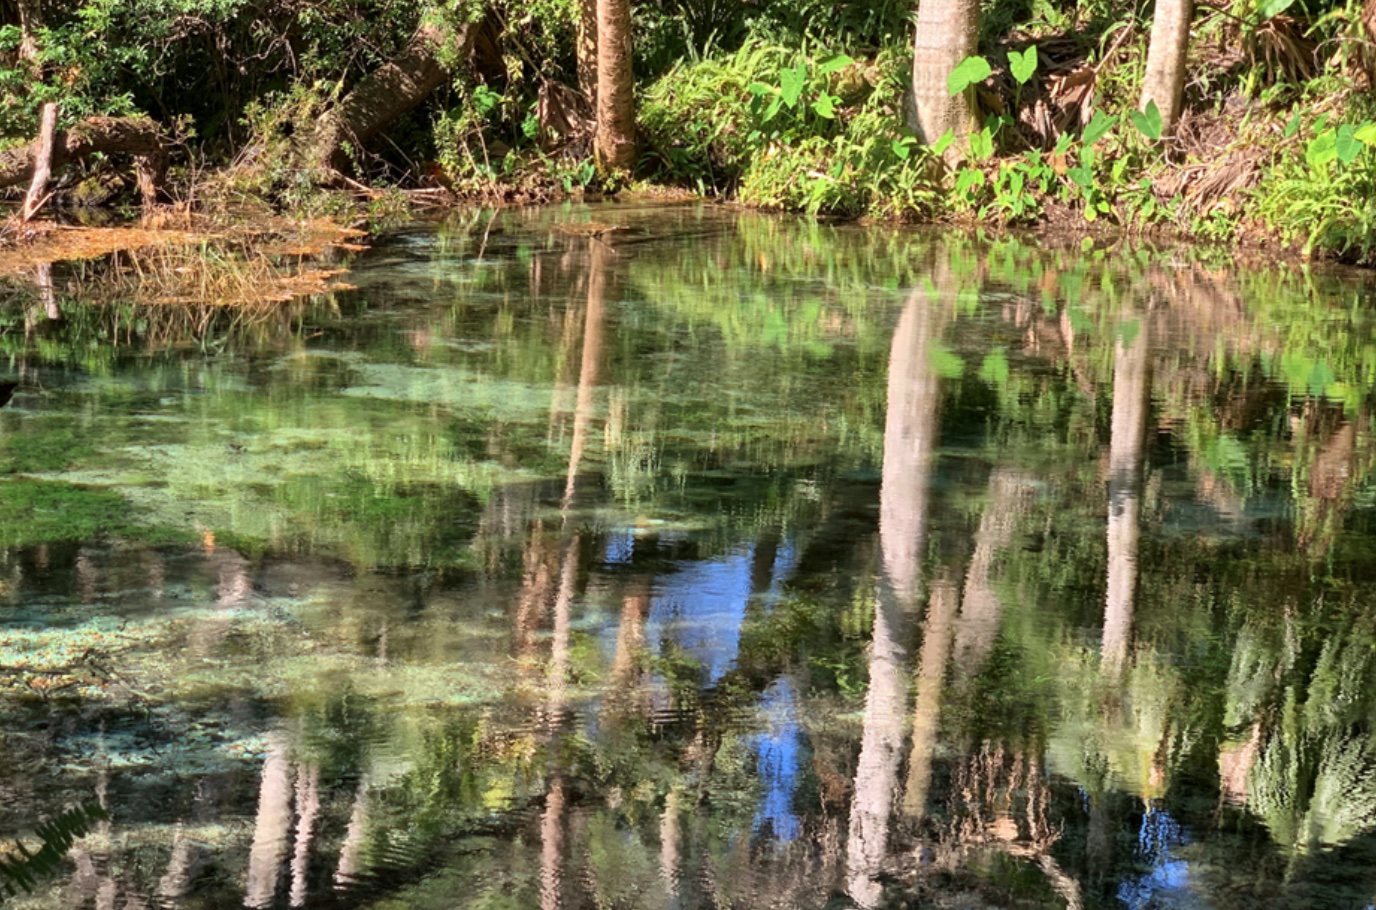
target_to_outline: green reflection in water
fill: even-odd
[[[0,349],[20,387],[0,418],[0,832],[22,838],[46,815],[95,800],[110,816],[22,906],[324,906],[620,907],[794,906],[1363,907],[1376,896],[1376,685],[1371,411],[1376,355],[1366,279],[1336,272],[1244,268],[1188,251],[1093,249],[815,224],[705,208],[606,206],[471,213],[395,235],[353,263],[356,289],[263,311],[177,310],[87,297],[90,265],[55,282],[57,320],[40,292],[8,287]]]

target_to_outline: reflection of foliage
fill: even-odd
[[[41,845],[35,850],[17,841],[9,855],[0,855],[0,885],[8,895],[13,896],[21,890],[28,891],[36,887],[40,880],[55,873],[77,838],[83,837],[92,830],[97,822],[109,819],[108,813],[96,803],[70,809],[38,827],[35,834]]]

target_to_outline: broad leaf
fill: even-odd
[[[1101,110],[1097,110],[1083,131],[1082,140],[1087,147],[1095,144],[1117,124],[1117,117],[1108,115]]]
[[[794,67],[786,68],[780,71],[781,91],[781,96],[784,104],[790,108],[795,107],[806,83],[807,72],[805,64],[800,64]]]
[[[1354,138],[1365,145],[1372,146],[1376,146],[1376,123],[1366,122],[1356,127],[1354,134]]]
[[[1338,160],[1345,165],[1351,164],[1358,156],[1364,148],[1363,143],[1356,138],[1354,127],[1350,124],[1342,124],[1337,131],[1335,139],[1335,150]]]
[[[961,61],[949,74],[947,80],[949,95],[954,96],[965,91],[968,87],[989,77],[992,73],[992,68],[985,58],[978,56],[970,56]]]
[[[1299,128],[1301,120],[1301,112],[1297,111],[1286,124],[1283,131],[1283,138],[1288,139],[1295,135]]]
[[[1312,139],[1306,150],[1306,162],[1312,168],[1317,169],[1325,166],[1337,158],[1337,135],[1335,130],[1327,130]]]
[[[825,61],[817,65],[817,70],[820,75],[828,75],[854,63],[853,58],[844,54],[840,54]]]
[[[954,133],[952,129],[948,129],[932,146],[933,153],[939,156],[943,154],[952,144],[954,140]]]
[[[1024,52],[1010,51],[1008,55],[1011,73],[1019,85],[1026,84],[1036,70],[1038,63],[1038,54],[1037,47],[1033,45]]]
[[[1143,136],[1152,141],[1156,141],[1161,138],[1163,131],[1163,122],[1161,113],[1154,100],[1150,100],[1143,111],[1131,111],[1129,115],[1134,125]]]
[[[1294,2],[1294,0],[1263,0],[1257,9],[1256,18],[1256,23],[1260,24],[1287,10]]]
[[[812,109],[821,117],[825,119],[834,119],[835,115],[835,106],[834,102],[839,99],[824,92],[811,105]]]
[[[901,138],[893,140],[891,147],[894,155],[901,160],[906,160],[910,157],[911,151],[911,145],[913,141],[910,137]]]

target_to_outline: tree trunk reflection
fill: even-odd
[[[877,904],[881,891],[877,878],[887,852],[890,819],[897,788],[907,714],[908,677],[907,618],[914,605],[919,562],[925,543],[929,473],[938,425],[939,382],[929,363],[931,343],[936,332],[937,314],[925,294],[916,290],[908,301],[895,330],[889,366],[880,502],[881,569],[876,586],[875,612],[862,743],[855,777],[847,850],[847,886],[852,898],[866,908]]]

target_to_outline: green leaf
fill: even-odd
[[[910,157],[911,149],[912,139],[908,137],[893,140],[891,146],[894,155],[901,160],[906,160]]]
[[[1353,134],[1355,139],[1364,144],[1370,146],[1376,146],[1376,123],[1366,122],[1357,126]]]
[[[1264,0],[1257,8],[1255,23],[1260,24],[1286,11],[1294,2],[1294,0]]]
[[[805,64],[800,64],[794,67],[786,68],[780,71],[781,89],[781,97],[785,105],[790,108],[795,107],[805,86],[807,73]]]
[[[766,123],[773,119],[780,111],[783,103],[781,97],[775,97],[765,111],[762,117],[762,122]]]
[[[947,78],[948,93],[952,96],[960,94],[973,84],[980,82],[992,75],[992,68],[985,58],[978,56],[970,56],[961,61],[951,72]]]
[[[1326,130],[1311,140],[1306,149],[1306,162],[1313,169],[1322,168],[1337,158],[1337,134],[1335,130]]]
[[[1288,139],[1295,135],[1299,128],[1301,120],[1301,112],[1297,111],[1285,125],[1283,132],[1283,138]]]
[[[1007,383],[1010,373],[1010,367],[1004,350],[1000,348],[993,351],[985,357],[978,373],[979,378],[984,382],[1000,386]]]
[[[1016,51],[1010,51],[1008,55],[1011,73],[1019,85],[1026,84],[1036,70],[1038,62],[1038,53],[1037,48],[1034,44],[1021,54]]]
[[[832,96],[824,92],[811,105],[812,109],[821,117],[829,120],[835,118],[835,101],[839,100],[836,96]]]
[[[952,129],[948,129],[936,142],[932,147],[933,153],[939,156],[943,154],[952,144],[954,140],[954,133]]]
[[[993,137],[988,127],[970,136],[970,156],[977,161],[984,161],[993,155],[994,150]]]
[[[1081,138],[1085,145],[1090,146],[1094,145],[1115,126],[1118,121],[1118,117],[1105,114],[1102,110],[1097,110],[1084,130]]]
[[[817,70],[820,75],[828,75],[856,62],[849,55],[841,54],[817,65]]]
[[[986,180],[983,172],[975,168],[967,168],[960,171],[955,182],[955,191],[959,194],[964,194],[973,189],[982,186]]]
[[[779,91],[777,87],[773,87],[762,82],[754,81],[747,87],[749,92],[756,97],[777,93]]]
[[[1345,165],[1351,164],[1358,156],[1365,147],[1362,142],[1356,139],[1354,127],[1350,124],[1345,123],[1338,128],[1335,138],[1335,150],[1338,160]]]
[[[1131,111],[1129,115],[1134,125],[1143,136],[1149,140],[1156,141],[1161,138],[1163,131],[1163,122],[1161,113],[1154,100],[1150,100],[1143,111]]]

